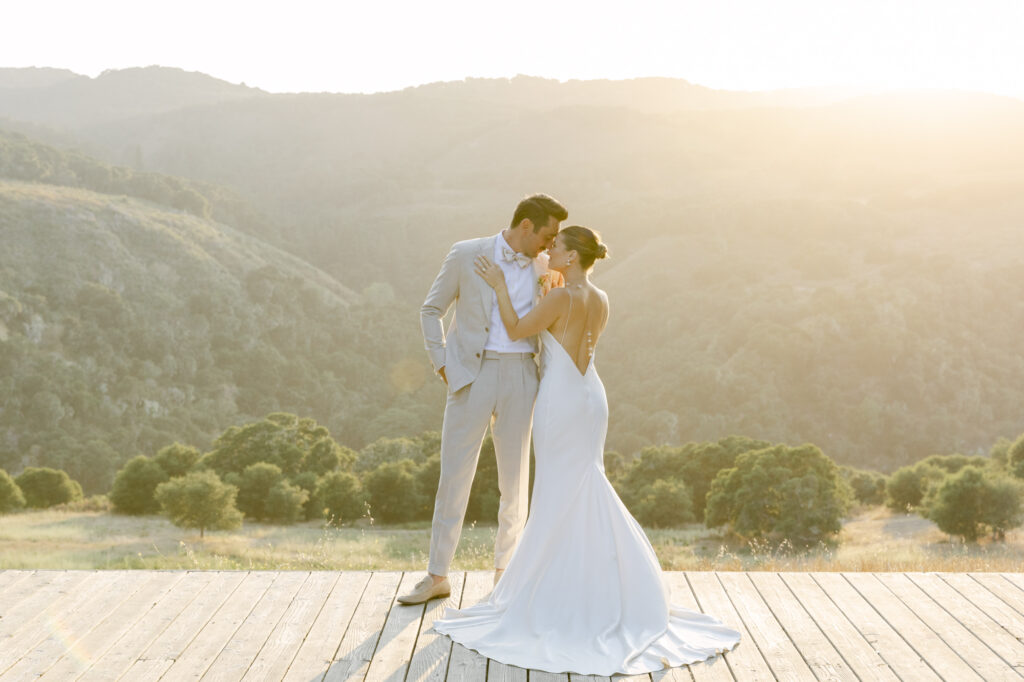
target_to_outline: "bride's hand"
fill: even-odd
[[[474,265],[476,273],[484,279],[492,288],[497,289],[505,286],[505,279],[503,271],[496,263],[492,263],[486,256],[481,255],[476,258]]]

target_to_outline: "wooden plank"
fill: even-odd
[[[696,682],[732,682],[734,678],[724,656],[718,655],[704,661],[694,663],[682,668],[673,668],[660,672],[652,673],[652,678],[665,682],[685,682],[692,679]],[[683,572],[673,571],[663,573],[667,585],[670,591],[670,604],[701,613],[700,607]]]
[[[250,680],[282,680],[291,663],[340,576],[337,572],[318,571],[310,574],[309,579],[299,590],[288,609],[269,636],[243,677],[243,681]],[[325,664],[321,672],[327,668]]]
[[[905,680],[938,680],[942,679],[929,664],[873,606],[870,602],[851,585],[842,574],[829,572],[816,573],[811,574],[812,578],[883,659],[898,677]]]
[[[847,618],[843,610],[833,602],[808,573],[783,573],[779,576],[833,645],[856,675],[861,679],[894,681],[899,679],[878,652]]]
[[[1024,573],[1001,573],[1000,575],[1006,579],[1011,582],[1020,589],[1024,590]]]
[[[483,682],[487,677],[487,669],[488,659],[480,654],[457,643],[453,643],[447,678],[450,680],[462,682]],[[466,608],[475,604],[488,595],[493,588],[493,573],[486,571],[473,571],[466,573],[464,589],[460,608]]]
[[[340,682],[344,680],[360,680],[364,679],[378,642],[391,605],[396,595],[402,574],[397,572],[376,572],[371,575],[370,579],[331,664],[324,677],[324,682]]]
[[[1013,583],[1006,579],[1002,575],[990,573],[970,573],[969,577],[988,590],[1006,604],[1019,613],[1024,614],[1024,592]]]
[[[946,679],[967,680],[978,680],[983,679],[952,649],[913,611],[888,590],[880,580],[877,574],[846,573],[841,574],[905,640],[923,659]]]
[[[173,664],[209,621],[232,596],[248,575],[246,572],[226,571],[214,573],[212,579],[195,598],[157,637],[142,653],[121,679],[128,680],[158,680]]]
[[[404,680],[409,666],[425,609],[425,604],[409,605],[402,605],[395,601],[391,606],[376,649],[366,675],[367,682],[377,682],[387,680]],[[420,572],[406,572],[402,577],[397,594],[404,594],[412,590],[416,583],[423,577]]]
[[[759,680],[774,680],[775,677],[760,650],[756,641],[750,634],[716,574],[711,572],[687,572],[686,576],[697,599],[702,612],[710,614],[741,633],[741,640],[737,647],[724,655],[734,676],[738,680],[750,681]]]
[[[809,668],[818,680],[842,680],[852,682],[858,679],[840,654],[803,607],[799,599],[786,585],[778,574],[773,572],[751,572],[746,574],[755,587],[774,617],[796,647]]]
[[[0,599],[3,599],[3,593],[9,588],[24,580],[28,580],[33,575],[34,571],[18,570],[7,569],[0,572]]]
[[[1001,658],[978,637],[948,612],[933,598],[906,574],[900,573],[880,573],[875,577],[884,585],[904,604],[911,610],[940,638],[981,677],[986,680],[1020,680],[1019,676],[1006,661]]]
[[[241,583],[198,632],[164,674],[166,679],[175,681],[200,679],[227,644],[277,577],[274,572],[260,571],[246,574]]]
[[[452,640],[432,630],[434,621],[442,616],[445,609],[451,607],[458,608],[461,602],[465,578],[465,572],[450,573],[448,577],[451,587],[451,595],[444,599],[435,599],[427,603],[421,622],[407,676],[406,682],[444,682],[446,676],[452,649]],[[488,677],[501,682],[526,682],[526,671],[509,666],[504,666],[513,671],[521,671],[521,677],[510,677],[504,670],[494,670]]]
[[[967,574],[957,573],[945,573],[938,576],[965,598],[969,600],[990,617],[1013,638],[1019,641],[1024,641],[1024,615],[1005,602],[996,594]]]
[[[722,572],[717,575],[730,597],[732,602],[775,676],[782,679],[811,679],[815,676],[790,638],[755,589],[748,574],[737,572]]]
[[[49,634],[0,676],[0,680],[34,679],[46,671],[64,654],[70,651],[77,655],[83,654],[75,647],[79,640],[147,583],[153,581],[153,574],[148,572],[111,571],[116,588],[94,590],[87,601],[73,612],[55,614]]]
[[[569,673],[569,682],[611,682],[611,677],[607,676],[589,675],[585,675],[574,673]],[[488,678],[488,682],[492,681],[492,677],[489,669]],[[493,665],[496,661],[489,661]],[[647,678],[649,681],[650,677],[648,674]],[[663,678],[667,680],[674,678]],[[617,675],[616,680],[620,679]],[[689,680],[693,678],[685,678]]]
[[[996,620],[992,612],[981,609],[947,583],[940,574],[909,573],[905,575],[919,588],[926,593],[955,620],[986,645],[1007,664],[1018,673],[1024,672],[1024,644],[1011,634]],[[981,592],[980,586],[976,591]]]
[[[369,582],[371,574],[367,572],[345,572],[340,576],[301,645],[284,678],[285,682],[305,682],[322,679],[328,670],[351,621],[352,617]]]
[[[29,618],[11,618],[4,626],[5,631],[0,638],[0,672],[5,671],[34,646],[53,633],[58,622],[69,617],[81,608],[97,598],[97,594],[119,577],[112,573],[83,571],[77,576],[67,576],[71,578],[83,578],[84,580],[70,583],[67,588],[69,592],[61,598],[54,598],[33,613]]]
[[[185,575],[177,572],[145,572],[143,576],[149,578],[137,591],[101,620],[97,620],[87,632],[65,650],[55,649],[53,658],[55,662],[39,679],[45,682],[69,680],[75,679],[87,669],[119,639],[133,628],[155,603],[171,592]]]
[[[289,607],[296,594],[309,577],[310,573],[303,571],[276,572],[273,582],[262,595],[207,669],[201,679],[205,682],[236,682],[242,678],[266,641],[268,637]]]
[[[531,682],[568,682],[568,673],[555,673],[533,669],[528,669],[528,680]],[[616,679],[628,680],[626,676]],[[491,659],[486,659],[488,663],[492,663]],[[649,674],[646,679],[650,682]]]
[[[69,594],[74,594],[77,587],[85,582],[91,575],[86,572],[48,572],[41,574],[32,574],[28,580],[18,582],[0,601],[0,641],[29,620],[47,610],[55,603],[67,598]]]
[[[215,577],[214,573],[199,571],[189,571],[175,588],[156,603],[132,629],[122,637],[85,672],[84,679],[115,680],[121,677],[133,664],[139,655],[149,647],[186,608],[190,608],[193,601],[209,584]],[[136,679],[148,679],[143,676]]]

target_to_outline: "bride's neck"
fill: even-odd
[[[581,288],[589,283],[589,279],[587,273],[584,271],[578,271],[574,273],[566,273],[564,276],[566,287],[575,288]]]

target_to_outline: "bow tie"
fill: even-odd
[[[531,263],[531,259],[524,254],[515,252],[510,248],[506,246],[502,247],[503,260],[510,263],[516,263],[521,268],[525,268]]]

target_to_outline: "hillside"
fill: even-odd
[[[58,69],[0,69],[0,117],[33,122],[53,127],[74,128],[189,107],[199,106],[267,94],[257,89],[232,84],[201,74],[172,68],[150,67],[106,71],[94,79]]]
[[[5,247],[0,253],[0,468],[16,471],[33,464],[65,468],[90,492],[106,491],[117,468],[129,457],[177,440],[205,446],[228,425],[279,410],[311,415],[328,426],[340,441],[358,447],[383,432],[399,435],[408,423],[420,428],[437,417],[436,386],[406,360],[406,349],[417,340],[413,329],[406,333],[386,297],[371,290],[359,295],[300,260],[226,226],[139,200],[53,186],[0,181],[0,231]]]
[[[982,451],[998,438],[1023,432],[1024,371],[1018,344],[1024,289],[1016,257],[1024,214],[1024,101],[970,93],[914,92],[854,97],[845,92],[727,93],[662,79],[560,83],[519,77],[434,85],[377,95],[261,95],[60,130],[105,163],[184,179],[202,193],[212,186],[233,194],[233,209],[210,215],[309,262],[347,287],[391,302],[386,319],[377,322],[411,372],[428,371],[417,329],[417,309],[451,241],[499,231],[522,194],[547,190],[569,206],[570,220],[601,230],[613,254],[594,275],[612,297],[613,317],[598,358],[613,410],[609,446],[629,453],[649,443],[715,439],[734,433],[775,441],[814,441],[840,462],[889,469],[933,453]],[[379,428],[363,422],[364,437],[439,427],[439,404],[410,401],[396,409],[384,399],[365,408],[411,414]],[[362,375],[338,375],[362,391]]]

